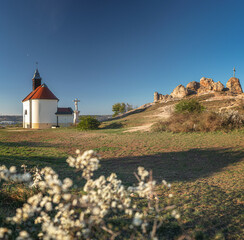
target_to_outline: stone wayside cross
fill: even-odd
[[[73,122],[75,126],[78,122],[80,110],[79,112],[78,108],[78,102],[79,102],[81,101],[76,98],[74,101],[75,105],[74,117],[74,121]]]

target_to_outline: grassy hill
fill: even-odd
[[[153,123],[167,119],[174,111],[174,106],[181,100],[175,100],[164,103],[157,103],[147,104],[139,108],[119,116],[111,120],[103,122],[100,128],[111,129],[116,129],[123,128],[127,131],[138,131],[140,130],[145,131],[149,131]],[[190,96],[185,99],[189,99],[193,98],[197,100],[209,111],[217,111],[215,112],[233,109],[244,115],[244,94],[236,96],[227,96],[223,94],[219,93],[220,94],[207,94],[200,96]]]

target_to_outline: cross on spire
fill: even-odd
[[[233,71],[233,77],[235,77],[235,73],[236,71],[234,66]]]

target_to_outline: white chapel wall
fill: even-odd
[[[29,101],[25,101],[24,103],[23,101],[23,127],[26,128],[30,128],[30,103]]]
[[[57,124],[57,118],[55,114],[57,111],[58,100],[38,99],[33,99],[32,102],[32,128],[48,128],[52,126]]]

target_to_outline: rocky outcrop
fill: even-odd
[[[158,92],[154,92],[154,102],[157,102],[159,100],[159,96]]]
[[[172,99],[173,97],[171,95],[165,94],[167,95],[162,95],[162,99],[161,97],[162,102],[166,102]]]
[[[215,82],[213,86],[213,91],[218,92],[219,92],[223,91],[225,87],[224,86],[220,81],[216,82]]]
[[[214,80],[210,78],[206,78],[204,77],[200,79],[200,87],[197,92],[200,94],[204,93],[208,93],[213,91],[214,92],[220,92],[224,90],[224,86],[220,81],[216,82],[212,81]]]
[[[175,98],[182,98],[188,95],[189,95],[189,90],[182,85],[180,85],[176,87],[171,94],[172,97]]]
[[[206,78],[204,77],[200,79],[200,88],[205,88],[207,90],[213,90],[214,83],[213,79],[209,78]]]
[[[234,77],[230,78],[227,83],[226,88],[225,87],[220,81],[216,82],[212,81],[214,80],[210,78],[201,77],[200,82],[194,81],[193,81],[187,84],[186,88],[182,85],[177,86],[169,96],[168,94],[164,95],[160,94],[156,92],[154,94],[154,102],[165,102],[176,99],[180,99],[185,97],[189,95],[196,94],[200,95],[205,94],[212,93],[221,94],[225,91],[225,95],[241,94],[243,93],[241,85],[239,79]]]
[[[166,102],[172,99],[172,96],[167,94],[165,95],[160,94],[157,92],[155,92],[154,95],[154,102]]]
[[[188,83],[186,87],[187,89],[191,91],[196,93],[197,91],[200,87],[200,83],[195,81],[191,81],[193,82]]]
[[[236,94],[240,94],[243,93],[242,88],[240,82],[238,78],[233,77],[229,79],[226,85],[227,89],[228,90],[232,93]]]
[[[210,78],[204,78],[204,77],[200,79],[200,83],[195,81],[188,83],[186,87],[189,91],[190,89],[190,93],[205,93],[212,91],[219,92],[223,91],[224,87],[224,86],[220,81],[216,82],[212,81],[214,80]]]

